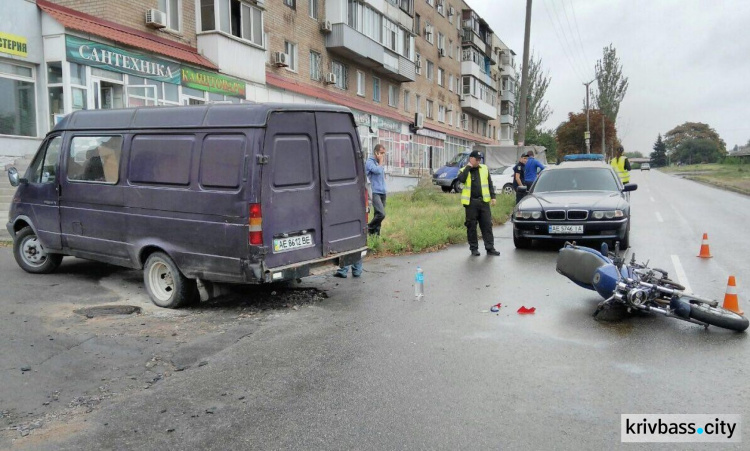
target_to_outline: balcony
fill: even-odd
[[[493,120],[497,119],[497,107],[490,104],[478,98],[471,95],[466,94],[462,96],[460,103],[463,112],[488,120]]]
[[[489,86],[494,90],[496,83],[489,74],[483,72],[481,67],[473,61],[462,61],[461,66],[461,76],[472,76]]]
[[[500,123],[504,125],[514,125],[514,118],[512,114],[501,114],[500,117]]]
[[[220,67],[223,73],[258,83],[265,84],[265,65],[266,57],[264,49],[245,41],[218,31],[201,32],[197,37],[197,48],[200,53]]]
[[[379,43],[343,23],[337,23],[332,25],[332,32],[326,36],[326,46],[329,51],[357,62],[362,65],[370,68],[374,71],[382,74],[395,81],[404,82],[412,82],[416,80],[416,67],[415,63],[400,55],[384,47]]]
[[[511,90],[507,89],[501,91],[500,100],[503,101],[508,101],[514,104],[515,100],[515,93]]]

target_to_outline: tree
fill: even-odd
[[[701,123],[687,122],[672,129],[665,134],[664,141],[668,154],[672,162],[680,162],[687,164],[705,162],[715,162],[727,155],[726,145],[717,132],[707,124]],[[694,144],[686,145],[691,142]],[[714,143],[710,146],[708,143]]]
[[[549,129],[539,132],[536,130],[532,130],[527,133],[526,141],[525,145],[533,145],[546,147],[546,158],[549,160],[555,160],[557,156],[557,144],[554,131]]]
[[[527,100],[526,129],[526,144],[529,145],[529,138],[535,134],[539,135],[543,132],[538,128],[545,123],[553,111],[544,97],[551,81],[549,74],[543,70],[541,57],[536,59],[532,52],[529,62],[529,88]],[[514,120],[517,125],[519,123],[520,103],[520,89],[516,89],[515,96]],[[515,70],[516,80],[521,80],[521,76],[518,70]],[[516,130],[516,142],[518,142],[517,129]]]
[[[628,158],[632,159],[633,158],[644,158],[644,156],[641,152],[637,151],[634,151],[630,152],[625,152],[624,155]]]
[[[586,147],[584,133],[586,130],[586,113],[573,113],[571,112],[567,121],[560,124],[556,130],[557,152],[558,158],[562,158],[564,155],[586,153]],[[602,153],[601,144],[601,126],[591,127],[591,153]],[[612,142],[619,143],[616,133],[616,129],[613,121],[604,116],[605,124],[605,136],[613,138]],[[591,124],[601,124],[603,114],[598,110],[589,110]]]
[[[655,167],[660,167],[667,166],[668,162],[667,157],[667,151],[666,146],[662,139],[661,134],[659,134],[657,140],[654,145],[653,148],[654,151],[650,154],[651,164]]]
[[[597,61],[595,69],[598,92],[594,95],[596,107],[601,110],[612,123],[616,123],[616,119],[619,112],[620,105],[626,93],[628,86],[628,78],[622,76],[622,66],[619,59],[616,54],[616,50],[611,43],[609,46],[603,48],[603,58]]]

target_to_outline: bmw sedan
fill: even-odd
[[[565,162],[556,166],[549,166],[541,172],[527,195],[516,205],[512,217],[514,245],[518,248],[528,248],[534,240],[575,241],[619,241],[622,249],[629,247],[630,217],[629,192],[638,189],[636,184],[622,185],[612,168],[597,162]]]

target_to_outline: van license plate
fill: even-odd
[[[305,234],[307,235],[302,235],[284,238],[274,239],[273,244],[274,252],[278,253],[302,248],[310,247],[314,246],[313,240],[311,234]]]
[[[584,230],[583,225],[549,225],[549,234],[583,234]]]

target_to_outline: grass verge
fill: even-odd
[[[380,237],[370,236],[367,241],[372,254],[381,256],[423,252],[437,250],[451,244],[466,242],[465,213],[458,194],[444,193],[437,187],[433,186],[428,182],[422,182],[414,189],[408,192],[387,195],[386,218],[383,223]],[[505,223],[509,218],[515,203],[515,196],[498,194],[497,203],[492,209],[493,224],[497,225]]]
[[[747,165],[729,164],[699,164],[701,165],[674,166],[667,168],[659,168],[662,172],[670,173],[681,176],[688,179],[708,184],[743,194],[750,195],[750,167]]]

